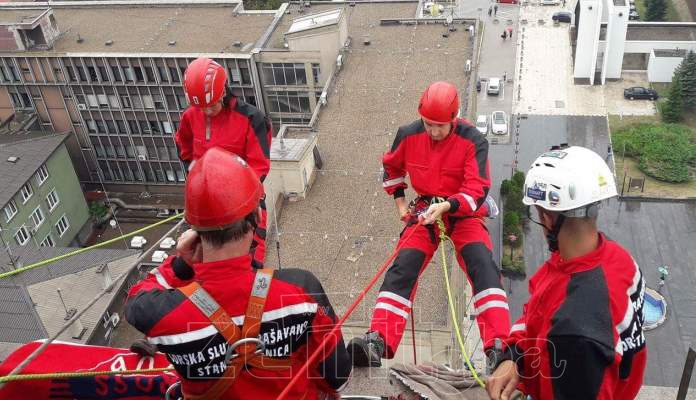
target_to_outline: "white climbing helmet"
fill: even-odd
[[[596,216],[596,207],[590,207],[606,199],[617,196],[617,191],[614,176],[606,163],[596,152],[583,147],[573,146],[547,152],[539,156],[533,163],[526,176],[522,202],[526,205],[537,205],[547,210],[560,212],[569,217],[575,217]]]

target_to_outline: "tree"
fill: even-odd
[[[646,0],[646,12],[645,16],[647,21],[663,21],[665,18],[667,10],[667,5],[666,0]]]
[[[524,172],[520,171],[516,171],[513,175],[512,180],[516,187],[520,189],[522,189],[524,185],[525,180],[525,176]]]
[[[500,193],[503,198],[507,197],[512,190],[513,186],[511,185],[513,185],[512,181],[505,179],[504,179],[501,184],[500,189]]]
[[[678,76],[681,82],[682,88],[682,94],[684,107],[688,109],[696,109],[696,54],[691,50],[686,56],[675,73],[675,77]]]
[[[670,87],[667,101],[663,103],[660,109],[664,122],[673,123],[678,122],[682,119],[684,107],[683,90],[680,74],[675,73]]]

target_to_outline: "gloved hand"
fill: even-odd
[[[451,204],[447,201],[438,203],[434,203],[430,205],[426,212],[419,216],[419,220],[422,225],[426,225],[434,223],[437,219],[441,218],[442,215],[450,210]]]
[[[129,348],[130,351],[139,355],[143,357],[153,357],[158,350],[156,345],[149,343],[146,339],[143,338],[134,340]]]

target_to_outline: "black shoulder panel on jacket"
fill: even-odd
[[[129,323],[141,332],[148,334],[157,323],[179,305],[187,299],[179,290],[153,289],[153,290],[145,291],[139,293],[129,300],[126,305],[126,318]]]
[[[237,102],[235,110],[247,117],[263,150],[264,154],[267,158],[270,156],[270,149],[267,137],[270,126],[270,122],[262,112],[256,107],[241,100],[242,99],[237,98]]]
[[[401,126],[398,130],[392,146],[390,151],[393,152],[396,150],[401,142],[402,141],[409,136],[425,132],[425,128],[423,123],[420,119],[415,121],[408,125]]]
[[[572,274],[566,290],[566,298],[551,319],[551,327],[547,335],[550,360],[555,398],[559,399],[574,398],[595,398],[602,384],[605,369],[614,359],[614,344],[608,285],[602,268],[598,266],[590,270]]]
[[[288,268],[286,269],[276,270],[274,274],[274,278],[301,287],[317,302],[318,306],[324,310],[329,312],[328,315],[332,318],[336,318],[327,296],[319,280],[310,272],[305,270],[293,268]]]

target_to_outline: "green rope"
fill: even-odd
[[[136,370],[112,371],[97,371],[75,372],[60,372],[40,374],[26,374],[2,376],[0,378],[0,383],[5,383],[14,381],[37,380],[41,380],[59,378],[78,378],[100,376],[127,375],[135,375],[168,372],[173,371],[174,367],[168,367],[164,368],[159,368]]]
[[[461,351],[467,365],[477,383],[483,388],[486,387],[485,383],[481,380],[472,365],[464,344],[461,334],[455,308],[450,284],[448,274],[449,273],[445,253],[445,242],[448,241],[454,246],[454,244],[446,233],[445,226],[441,218],[436,221],[439,230],[439,234],[441,242],[440,248],[441,258],[445,280],[451,317]]]
[[[177,214],[158,222],[144,227],[134,231],[108,240],[88,247],[83,248],[55,257],[48,259],[8,272],[0,273],[0,279],[6,278],[29,270],[47,265],[85,252],[111,244],[118,241],[141,233],[153,228],[167,223],[182,217],[184,214]]]

